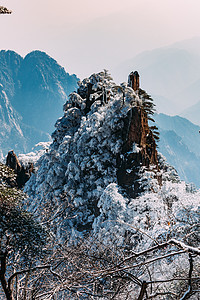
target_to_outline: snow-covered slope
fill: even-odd
[[[138,245],[138,228],[147,232],[154,239],[164,239],[168,236],[182,237],[184,232],[185,212],[192,210],[195,221],[199,212],[199,206],[200,194],[184,183],[180,181],[175,170],[167,164],[162,156],[157,154],[154,136],[147,123],[147,113],[144,108],[146,99],[140,90],[136,92],[124,82],[121,86],[116,86],[106,71],[105,71],[98,74],[94,74],[89,78],[81,82],[77,93],[72,93],[64,106],[64,116],[57,121],[56,130],[52,135],[53,141],[48,153],[41,157],[38,163],[38,172],[32,176],[25,188],[30,197],[29,208],[37,214],[40,219],[45,220],[54,231],[58,239],[69,235],[72,240],[78,236],[90,232],[107,242],[117,240],[117,244],[123,244],[129,236],[129,245]],[[153,241],[143,237],[142,247],[146,247]]]
[[[15,147],[18,151],[21,146],[21,149],[25,149],[26,141],[26,140],[22,131],[20,124],[21,121],[19,115],[15,112],[13,108],[10,104],[8,97],[4,89],[3,88],[2,84],[0,84],[0,141],[2,154],[9,150],[9,147],[13,147]],[[8,139],[10,139],[10,141],[9,146],[7,145]]]
[[[49,141],[50,137],[48,133],[43,132],[25,124],[22,121],[22,117],[16,111],[11,104],[3,85],[0,84],[0,152],[2,156],[1,159],[7,154],[10,149],[15,149],[16,153],[25,152],[29,151],[39,140],[44,141]]]

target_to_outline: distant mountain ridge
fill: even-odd
[[[200,38],[193,39],[184,41],[165,47],[143,52],[117,66],[114,71],[116,79],[121,82],[125,80],[127,74],[133,69],[138,71],[142,78],[141,83],[141,87],[144,86],[152,96],[155,102],[158,112],[164,113],[172,115],[178,114],[188,118],[193,122],[200,125],[196,115],[193,117],[194,109],[192,112],[187,114],[187,110],[192,106],[196,104],[200,101],[200,53]]]
[[[22,114],[23,120],[25,123],[43,131],[52,132],[55,120],[62,115],[62,107],[66,100],[68,95],[77,88],[77,77],[74,75],[70,75],[52,58],[43,52],[39,51],[30,52],[24,59],[19,70],[18,76],[20,83],[19,89],[17,92],[17,96],[13,98],[12,105]],[[40,122],[35,118],[36,114],[39,118]]]
[[[1,95],[1,113],[0,118],[2,119],[1,134],[4,138],[0,141],[1,149],[4,154],[13,147],[16,152],[20,151],[23,152],[30,151],[34,144],[43,141],[48,141],[53,130],[55,121],[62,115],[62,106],[66,101],[68,94],[77,89],[78,78],[74,75],[70,75],[52,58],[44,52],[38,51],[34,51],[30,53],[24,58],[13,51],[8,51],[2,50],[0,53],[0,73]]]
[[[200,125],[200,119],[199,115],[200,107],[200,101],[198,102],[187,109],[186,109],[180,114],[181,116],[186,118],[192,122],[197,125]]]
[[[160,140],[158,144],[159,150],[167,159],[168,163],[174,166],[178,172],[181,179],[187,182],[193,182],[199,189],[200,185],[200,178],[199,174],[200,164],[200,135],[199,133],[200,127],[192,123],[188,120],[179,116],[170,116],[163,114],[158,114],[154,116],[155,121],[160,133]]]

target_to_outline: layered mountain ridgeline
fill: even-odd
[[[52,135],[53,141],[48,152],[38,162],[38,172],[32,175],[25,188],[30,198],[30,209],[36,213],[41,220],[45,220],[54,231],[58,239],[62,239],[69,235],[72,240],[85,233],[91,232],[106,240],[116,236],[119,243],[123,243],[129,229],[120,223],[130,223],[139,228],[145,228],[151,231],[152,237],[162,235],[162,228],[172,224],[176,227],[178,223],[171,221],[179,211],[181,221],[182,215],[179,198],[184,199],[190,197],[191,203],[184,203],[186,207],[199,199],[199,193],[190,193],[191,187],[180,181],[175,170],[166,163],[162,156],[157,153],[155,138],[157,135],[155,126],[149,127],[148,122],[153,111],[153,105],[150,97],[138,87],[135,91],[134,80],[117,86],[112,80],[108,72],[104,71],[83,80],[80,84],[77,93],[72,93],[64,106],[64,116],[57,121],[55,131]],[[130,237],[130,244],[137,244],[133,233]],[[199,209],[197,204],[195,211]]]
[[[186,119],[179,116],[170,116],[163,114],[156,114],[154,117],[156,124],[159,129],[160,135],[160,140],[158,144],[159,150],[166,158],[169,164],[173,165],[176,169],[181,179],[187,182],[193,182],[199,189],[200,185],[200,177],[199,173],[200,165],[200,136],[199,132],[200,128],[199,126],[195,125]]]
[[[200,44],[200,37],[183,41],[166,47],[154,49],[150,51],[146,51],[122,63],[114,70],[118,80],[123,80],[133,67],[137,69],[142,76],[142,82],[145,87],[153,97],[155,99],[158,112],[172,115],[177,114],[187,118],[194,123],[200,125],[199,121],[198,110],[194,110],[199,108],[200,80],[200,58],[199,54]]]
[[[62,115],[62,107],[66,100],[69,93],[77,89],[77,84],[78,78],[74,75],[70,75],[53,59],[43,52],[39,51],[35,51],[30,53],[24,58],[13,51],[0,51],[0,67],[1,101],[0,105],[1,113],[1,135],[0,144],[4,155],[12,148],[17,152],[28,152],[38,141],[45,141],[49,140],[49,135],[52,131],[55,120]]]
[[[5,90],[4,89],[3,85],[0,84],[0,159],[7,154],[10,149],[15,149],[16,153],[30,151],[34,145],[40,141],[50,141],[50,136],[49,134],[36,129],[34,127],[26,125],[22,122],[22,118],[11,105],[9,99]]]
[[[180,115],[185,118],[186,118],[195,124],[200,125],[199,113],[200,109],[200,101],[197,102],[197,103],[188,108],[183,111],[182,111]],[[195,98],[198,99],[199,99],[199,95]],[[197,83],[198,85],[199,87],[199,82]],[[190,97],[187,98],[190,99]]]

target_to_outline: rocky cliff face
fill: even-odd
[[[23,133],[21,126],[21,121],[20,117],[13,108],[10,104],[10,102],[7,94],[2,84],[0,84],[0,140],[1,150],[5,156],[6,153],[9,149],[11,147],[15,148],[17,150],[26,148],[26,140]]]
[[[30,178],[31,174],[32,173],[34,172],[34,168],[33,163],[30,163],[26,166],[24,166],[20,163],[18,158],[14,152],[15,151],[9,151],[6,160],[6,166],[10,167],[13,170],[16,175],[16,184],[18,188],[22,188],[25,184]]]
[[[30,151],[33,146],[40,141],[48,141],[50,137],[49,135],[52,131],[55,120],[62,115],[62,107],[66,100],[68,94],[77,89],[77,79],[75,75],[69,75],[63,68],[58,65],[56,61],[43,52],[35,51],[27,55],[24,59],[19,55],[13,51],[0,51],[0,93],[1,101],[0,105],[1,113],[1,134],[0,141],[1,149],[4,155],[12,148],[17,152],[21,151],[24,152]]]
[[[18,73],[18,79],[20,83],[15,96],[12,100],[12,104],[15,108],[22,115],[24,123],[37,129],[46,132],[51,133],[54,128],[54,123],[62,114],[62,108],[67,99],[68,95],[72,92],[76,90],[78,78],[74,75],[70,75],[52,58],[45,53],[40,51],[33,51],[26,56],[21,63]]]
[[[159,170],[156,145],[156,143],[153,134],[149,127],[148,122],[147,114],[144,110],[142,106],[136,106],[129,110],[127,117],[124,120],[125,125],[123,129],[123,144],[121,153],[117,156],[117,166],[118,164],[117,176],[119,185],[125,188],[130,196],[134,197],[143,191],[139,183],[138,185],[139,171],[142,165],[145,169],[153,168],[156,175]],[[155,175],[161,183],[161,176]]]
[[[143,101],[134,90],[125,83],[117,87],[106,71],[91,76],[81,82],[77,93],[72,93],[64,106],[64,116],[56,122],[56,131],[52,134],[53,142],[48,153],[40,159],[38,173],[32,176],[26,187],[26,192],[36,200],[31,202],[31,209],[37,210],[42,208],[45,215],[51,215],[51,210],[59,212],[63,217],[59,219],[59,227],[53,222],[59,235],[66,234],[66,231],[82,232],[92,229],[95,219],[99,217],[101,213],[99,203],[109,185],[116,184],[127,197],[134,198],[143,192],[151,189],[150,177],[158,188],[160,173],[155,140],[152,132],[148,125],[148,120]]]

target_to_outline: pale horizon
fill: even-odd
[[[0,3],[13,11],[12,15],[1,15],[0,20],[1,27],[4,33],[1,37],[0,50],[13,50],[23,56],[34,50],[39,50],[44,51],[49,55],[55,59],[71,74],[75,74],[81,78],[88,76],[92,73],[107,69],[111,71],[118,65],[142,52],[157,48],[161,48],[182,40],[190,39],[200,36],[200,21],[198,16],[200,7],[200,2],[196,0],[185,1],[175,0],[168,0],[166,3],[159,0],[142,0],[138,1],[132,0],[117,1],[112,0],[99,2],[90,0],[73,2],[65,0],[45,0],[41,1],[11,0],[4,1]]]

